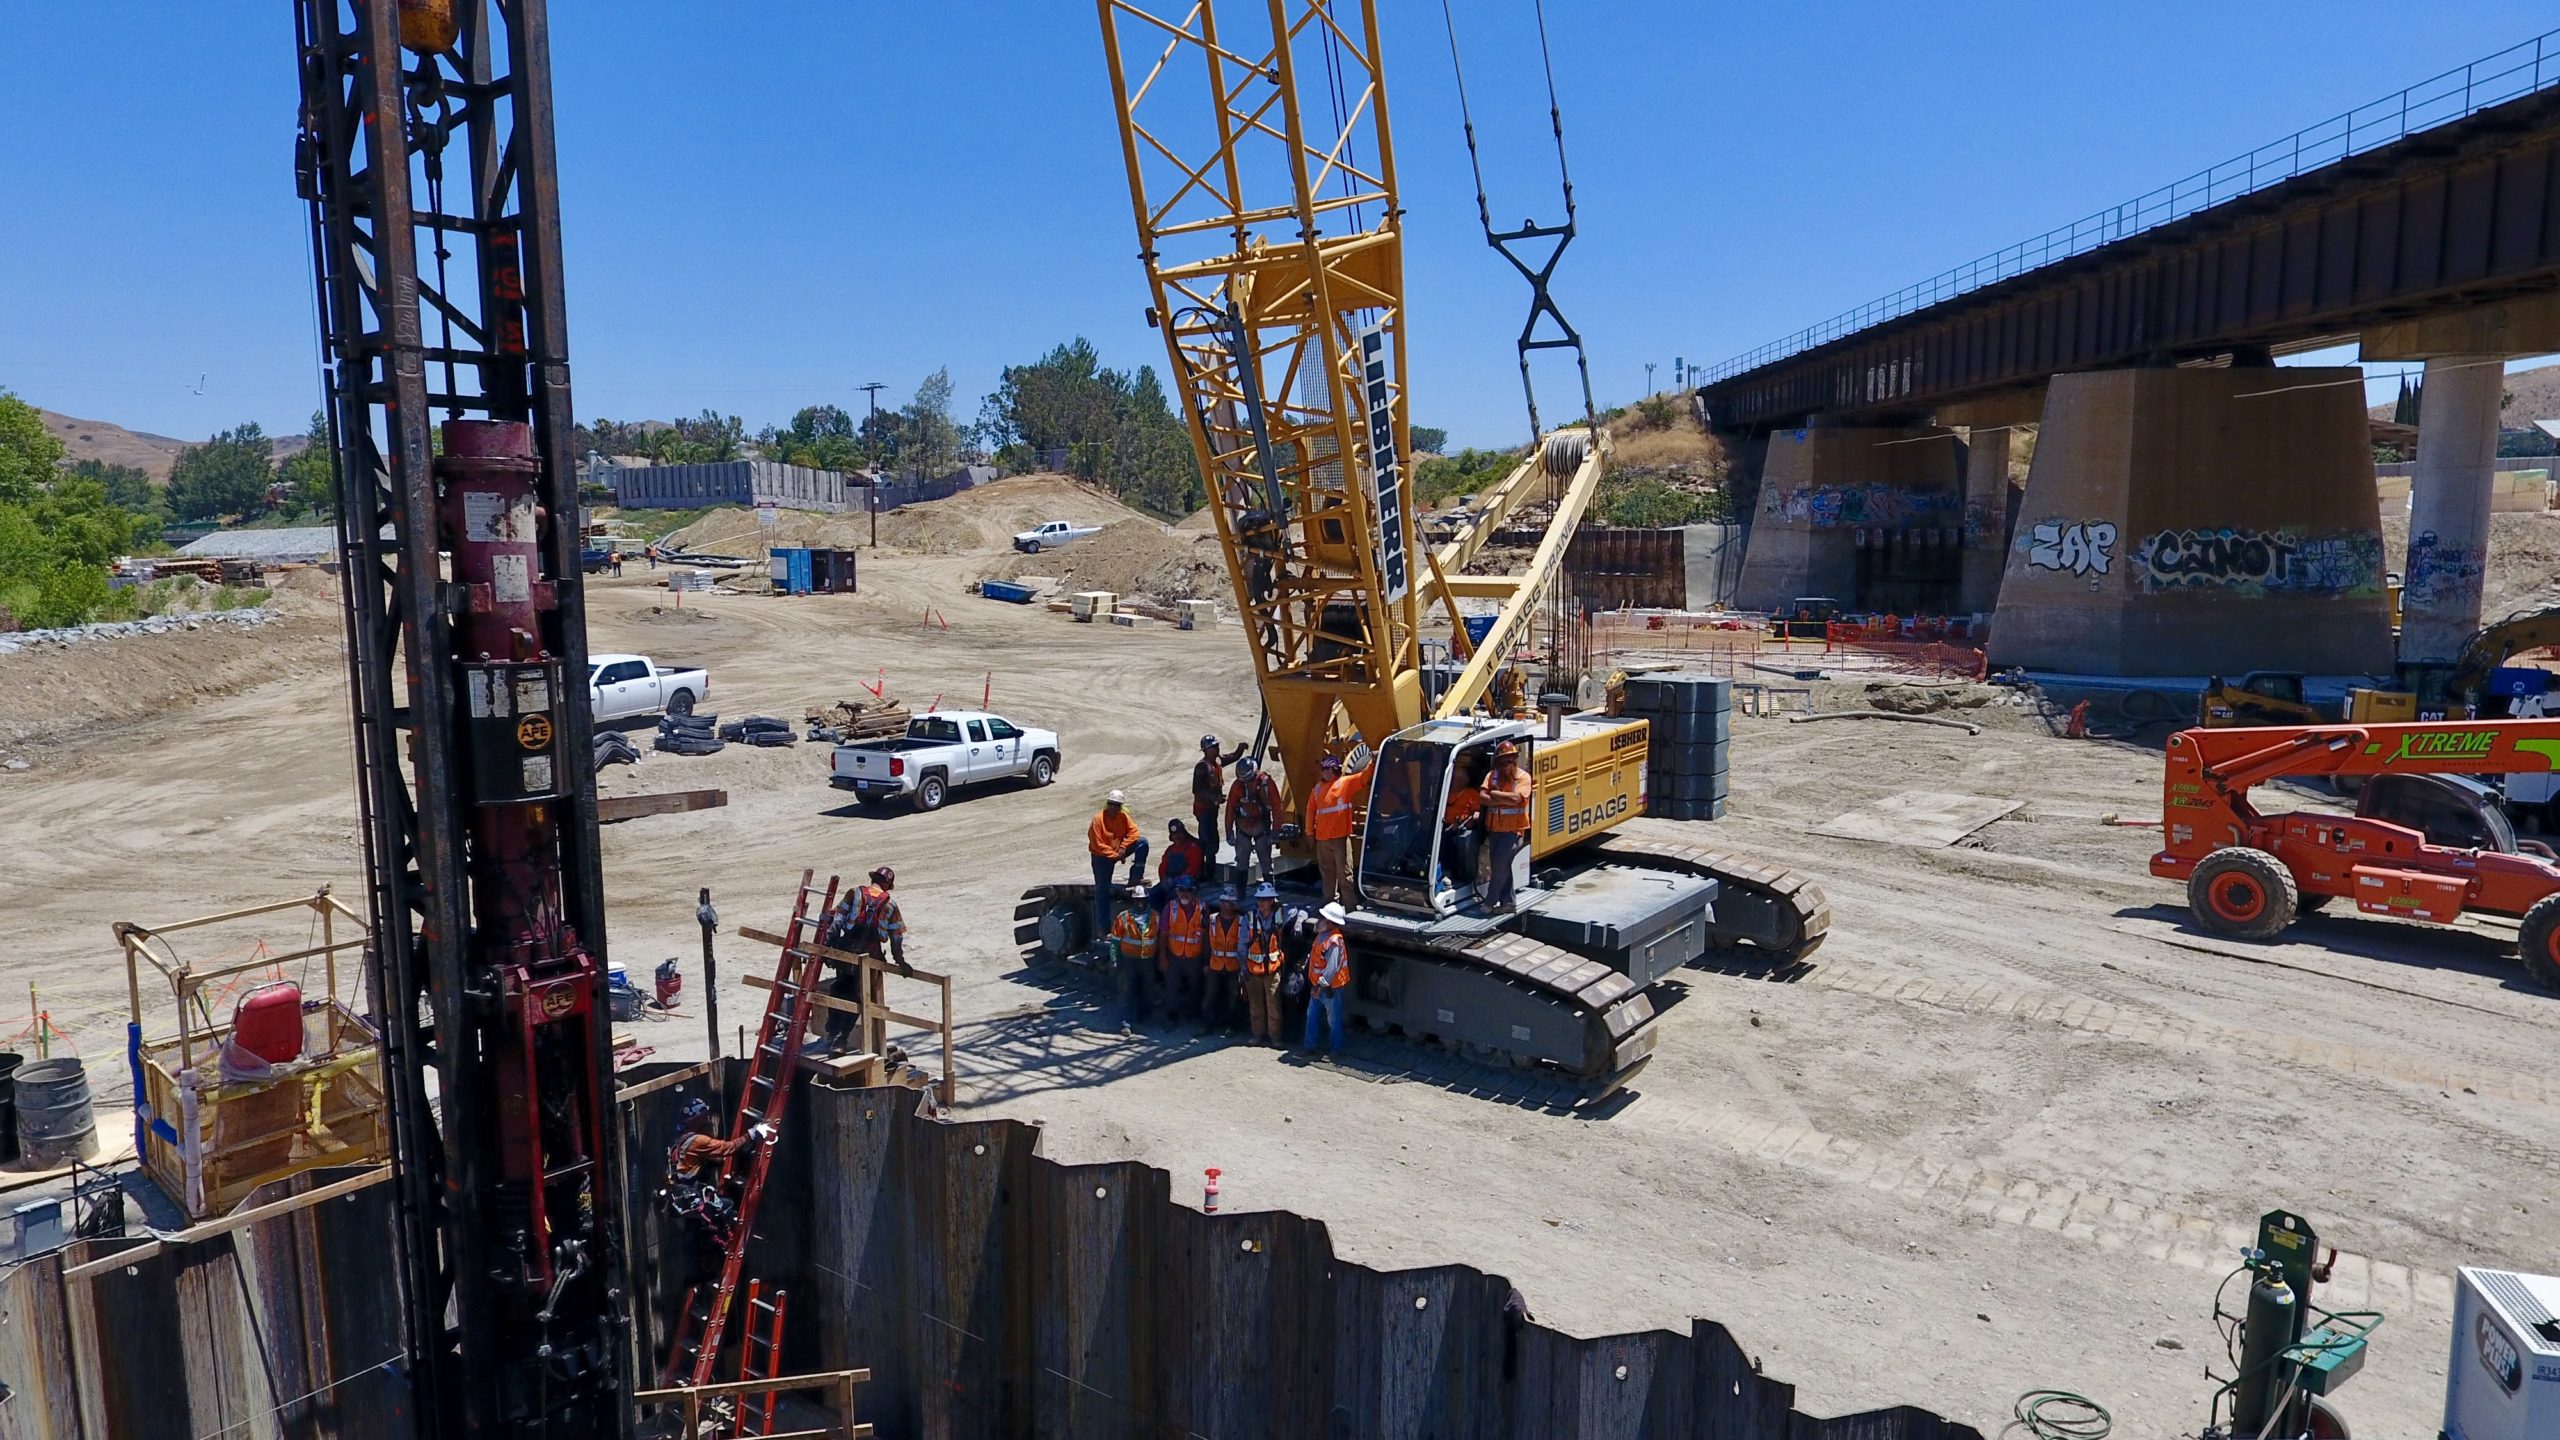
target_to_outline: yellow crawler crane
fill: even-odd
[[[1351,907],[1353,1019],[1500,1064],[1558,1067],[1599,1093],[1625,1082],[1654,1046],[1647,985],[1713,946],[1756,945],[1782,961],[1809,953],[1829,927],[1828,902],[1809,880],[1702,847],[1648,843],[1607,833],[1644,810],[1647,723],[1549,705],[1545,721],[1483,705],[1512,656],[1558,599],[1564,548],[1598,484],[1605,460],[1589,429],[1558,431],[1488,494],[1471,529],[1435,550],[1418,547],[1410,489],[1401,221],[1375,11],[1367,0],[1268,0],[1220,5],[1098,0],[1153,323],[1164,334],[1264,699],[1270,746],[1300,809],[1327,755],[1372,767]],[[1532,830],[1517,863],[1517,911],[1488,915],[1480,900],[1482,849],[1443,824],[1452,794],[1481,780],[1506,740],[1533,777]],[[1052,957],[1078,959],[1096,935],[1090,884],[1034,888],[1018,909],[1018,938]],[[1554,506],[1527,567],[1505,576],[1462,575],[1496,528],[1532,502]],[[1444,626],[1463,667],[1434,674],[1424,661],[1425,629]],[[1459,601],[1496,602],[1489,632],[1468,644]],[[1560,653],[1546,669],[1550,685],[1570,683]],[[1562,651],[1571,622],[1551,624],[1549,642]],[[1283,881],[1289,899],[1319,898]]]

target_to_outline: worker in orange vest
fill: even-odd
[[[1241,951],[1244,991],[1252,1037],[1257,1044],[1280,1044],[1279,984],[1283,960],[1278,893],[1274,885],[1265,882],[1254,891],[1255,909],[1243,917]]]
[[[1204,982],[1208,948],[1208,909],[1200,903],[1196,882],[1186,875],[1175,880],[1175,899],[1166,909],[1160,929],[1163,959],[1164,1007],[1171,1019],[1177,1022],[1195,1016]]]
[[[1520,765],[1518,744],[1506,739],[1496,746],[1496,767],[1481,787],[1482,815],[1490,842],[1485,881],[1481,891],[1487,911],[1508,911],[1516,907],[1515,859],[1528,840],[1533,782]]]
[[[870,872],[869,883],[840,900],[827,925],[825,944],[830,948],[888,960],[902,971],[909,969],[902,950],[906,928],[900,908],[892,895],[896,879],[893,868],[883,865]],[[855,1003],[865,999],[860,967],[829,959],[830,980],[825,993],[840,1001]],[[830,1053],[844,1054],[857,1027],[857,1016],[849,1011],[829,1008],[825,1025],[825,1042]],[[883,978],[875,972],[870,978],[868,1002],[876,1007],[885,1001]]]
[[[1125,792],[1117,789],[1108,792],[1103,808],[1088,826],[1088,847],[1092,863],[1095,944],[1099,949],[1110,928],[1114,864],[1125,859],[1129,866],[1129,884],[1143,883],[1148,844],[1134,817],[1127,811]]]
[[[1319,913],[1324,925],[1308,959],[1309,1002],[1301,1049],[1312,1053],[1316,1048],[1320,1030],[1329,1031],[1330,1049],[1339,1054],[1344,1044],[1343,992],[1350,979],[1350,965],[1344,928],[1348,917],[1343,905],[1329,901]]]
[[[1481,833],[1482,798],[1480,784],[1462,768],[1454,777],[1442,819],[1441,869],[1447,883],[1452,887],[1477,883],[1476,862],[1477,843]]]
[[[1358,809],[1364,803],[1376,767],[1372,766],[1350,775],[1343,774],[1340,758],[1327,754],[1320,763],[1321,780],[1310,793],[1307,809],[1306,830],[1315,847],[1326,901],[1344,902],[1355,876],[1351,856],[1351,838]]]
[[[1207,1024],[1221,1029],[1232,1026],[1245,954],[1247,928],[1234,891],[1222,889],[1216,895],[1208,924],[1207,997],[1204,1008]]]

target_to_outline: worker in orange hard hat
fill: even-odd
[[[1354,879],[1350,851],[1356,813],[1365,800],[1377,767],[1373,765],[1347,775],[1339,758],[1329,754],[1320,761],[1321,780],[1307,795],[1306,832],[1315,846],[1325,899],[1343,901],[1351,892]]]
[[[1495,748],[1495,768],[1481,786],[1481,813],[1488,840],[1484,880],[1481,890],[1487,912],[1512,910],[1516,905],[1517,860],[1529,837],[1532,793],[1531,776],[1521,767],[1518,743],[1504,739]]]

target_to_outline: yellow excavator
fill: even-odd
[[[1351,1018],[1490,1063],[1558,1069],[1598,1094],[1625,1082],[1656,1043],[1648,985],[1711,948],[1749,946],[1788,962],[1819,946],[1831,919],[1822,889],[1804,877],[1700,845],[1658,843],[1611,832],[1645,810],[1648,722],[1600,713],[1570,714],[1571,638],[1581,619],[1560,589],[1565,547],[1603,475],[1605,440],[1586,426],[1551,433],[1481,501],[1467,530],[1435,547],[1418,546],[1410,479],[1402,224],[1376,21],[1370,0],[1098,1],[1151,308],[1179,389],[1264,701],[1264,740],[1299,808],[1328,756],[1373,772],[1356,848]],[[1533,778],[1532,835],[1519,861],[1517,910],[1488,915],[1471,867],[1449,844],[1441,822],[1448,800],[1508,742]],[[1089,883],[1036,886],[1019,907],[1017,937],[1036,955],[1073,959],[1095,938]],[[1545,506],[1544,534],[1524,569],[1509,575],[1465,574],[1497,528]],[[1545,718],[1522,713],[1527,686],[1516,657],[1538,650],[1543,623]],[[1490,628],[1470,638],[1461,605],[1492,609]],[[1310,874],[1282,889],[1312,903]]]

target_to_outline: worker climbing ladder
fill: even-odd
[[[832,876],[823,888],[813,885],[814,871],[804,870],[778,957],[768,1002],[728,1134],[732,1139],[764,1124],[777,1136],[788,1108],[793,1073],[809,1030],[824,961],[817,952],[818,928],[833,909],[839,880]],[[742,1175],[740,1153],[729,1154],[709,1188],[715,1196],[734,1201],[735,1217],[728,1228],[719,1272],[706,1297],[702,1285],[689,1290],[664,1370],[668,1384],[711,1384],[776,1144],[770,1139],[747,1152]],[[778,1355],[782,1297],[777,1294],[765,1340],[764,1369],[770,1374]],[[743,1365],[756,1364],[757,1339],[751,1312]]]

